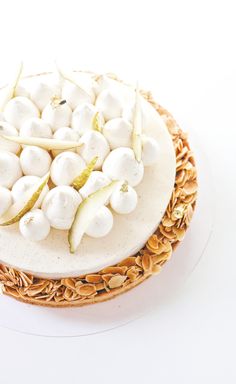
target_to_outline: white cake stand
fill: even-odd
[[[199,193],[196,210],[190,227],[184,240],[173,254],[172,258],[164,267],[161,273],[157,276],[153,276],[134,289],[110,301],[78,308],[47,308],[22,303],[4,295],[0,297],[0,326],[23,333],[52,337],[68,337],[90,335],[110,330],[128,323],[152,311],[160,310],[170,303],[170,299],[183,284],[193,271],[203,255],[208,245],[213,229],[212,207],[214,203],[212,200],[210,171],[205,153],[196,134],[191,134],[190,141],[196,157],[199,180]]]

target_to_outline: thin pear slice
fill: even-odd
[[[107,201],[119,183],[118,181],[113,181],[108,185],[102,188],[88,196],[79,206],[77,211],[72,225],[68,235],[68,240],[70,248],[70,252],[74,254],[78,247],[84,234],[99,208],[101,208]]]
[[[90,96],[78,83],[73,76],[73,71],[72,73],[68,73],[59,67],[57,63],[56,64],[56,68],[58,73],[63,80],[66,80],[77,86],[84,94],[90,98]]]
[[[78,142],[74,141],[66,141],[55,139],[40,138],[34,137],[13,136],[0,135],[2,137],[7,140],[23,145],[28,145],[37,146],[47,150],[67,150],[80,147],[82,144]]]
[[[141,139],[142,131],[142,113],[140,96],[138,84],[136,87],[135,103],[134,108],[133,122],[132,143],[132,147],[137,161],[140,162],[142,157],[142,137]]]
[[[5,87],[0,90],[0,111],[4,111],[3,110],[8,101],[12,99],[11,98],[15,97],[16,89],[20,80],[23,69],[23,63],[21,62],[18,67],[15,75],[12,82],[11,82]]]
[[[25,197],[21,199],[12,205],[9,209],[0,219],[0,226],[6,226],[11,225],[19,221],[26,213],[32,209],[40,196],[45,186],[48,182],[51,173],[47,173],[44,177],[42,177],[38,183],[36,183],[34,187],[29,190]]]
[[[96,157],[94,157],[86,167],[81,173],[81,174],[74,179],[72,183],[72,185],[77,191],[84,186],[84,185],[87,181],[95,166],[98,159],[97,155]]]
[[[102,127],[99,120],[99,112],[95,112],[97,113],[95,114],[92,122],[92,126],[93,130],[100,132],[102,132]]]

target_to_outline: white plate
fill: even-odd
[[[210,173],[207,164],[207,160],[201,147],[198,142],[195,134],[191,143],[196,156],[199,178],[199,193],[196,211],[190,227],[184,240],[174,253],[171,260],[165,265],[161,273],[157,276],[152,277],[134,289],[110,301],[98,304],[77,308],[45,308],[21,303],[9,297],[4,296],[0,297],[0,326],[24,333],[38,335],[67,337],[94,334],[115,328],[137,319],[153,310],[161,310],[162,306],[167,304],[168,300],[183,284],[194,269],[206,249],[213,228],[212,209],[212,197],[210,179]]]

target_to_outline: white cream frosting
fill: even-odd
[[[103,130],[103,134],[107,140],[112,150],[113,149],[121,147],[131,147],[132,126],[130,122],[127,120],[123,118],[116,118],[109,120],[104,126]]]
[[[77,132],[78,132],[80,136],[82,135],[89,130],[93,129],[93,123],[96,113],[98,113],[98,117],[101,127],[104,123],[104,119],[102,115],[94,105],[90,103],[83,103],[79,105],[78,105],[76,109],[74,111],[72,115],[71,127]]]
[[[71,187],[69,186],[59,186],[50,190],[46,196],[44,200],[42,205],[42,209],[49,221],[51,226],[54,228],[62,230],[68,230],[71,226],[77,209],[82,200],[80,194]]]
[[[0,136],[0,150],[3,150],[11,152],[16,154],[20,151],[20,147],[21,148],[19,144],[11,142],[8,140],[7,140]],[[14,136],[18,136],[18,132],[17,129],[7,122],[1,121],[0,124],[0,135]]]
[[[121,98],[120,93],[113,89],[104,89],[98,96],[96,100],[96,107],[102,112],[105,119],[107,121],[111,119],[121,117],[122,115],[123,104]]]
[[[51,178],[54,184],[58,186],[61,185],[70,185],[77,176],[79,176],[86,166],[86,164],[82,157],[77,154],[72,152],[66,151],[56,156],[52,163],[51,168]]]
[[[134,211],[136,207],[138,202],[138,198],[137,193],[134,188],[133,188],[129,185],[124,185],[122,182],[116,190],[115,190],[111,196],[110,200],[110,204],[112,208],[116,213],[121,214],[128,214]]]
[[[142,181],[144,173],[144,167],[142,161],[138,162],[135,157],[133,150],[129,148],[121,147],[115,149],[108,155],[103,164],[102,170],[110,179],[115,180],[124,180],[128,182],[128,184],[134,187],[138,185]]]
[[[0,186],[0,216],[1,216],[9,209],[13,202],[11,192],[7,188],[3,187]]]
[[[54,106],[52,102],[51,102],[46,105],[42,112],[42,117],[52,128],[53,132],[62,127],[70,126],[72,111],[70,107],[67,103],[65,103],[61,105]]]
[[[28,175],[30,176],[24,176],[17,180],[13,186],[11,192],[14,203],[18,201],[25,196],[27,196],[29,191],[40,181],[40,177],[36,176]],[[41,205],[43,200],[47,193],[48,193],[49,189],[48,185],[46,185],[43,190],[39,198],[35,204],[34,208],[39,208]]]
[[[20,162],[22,170],[25,176],[26,175],[30,175],[42,177],[43,176],[49,171],[51,164],[52,160],[51,157],[47,151],[39,147],[33,146],[26,146],[22,151],[20,155]]]
[[[48,220],[41,209],[33,209],[24,215],[20,220],[19,225],[19,229],[23,237],[28,240],[33,241],[40,241],[45,240],[48,236],[50,232],[50,224]]]
[[[99,171],[93,171],[89,177],[87,181],[84,185],[79,191],[82,197],[85,198],[92,194],[93,193],[109,184],[111,181],[103,172]]]
[[[19,130],[24,122],[28,119],[34,117],[39,117],[39,111],[35,104],[30,100],[25,97],[19,96],[10,100],[6,105],[4,109],[4,112],[5,120],[11,124],[17,129]]]
[[[79,152],[87,164],[88,163],[95,157],[98,157],[95,167],[96,170],[101,169],[103,163],[105,158],[106,158],[110,151],[110,148],[108,143],[104,136],[99,132],[98,131],[90,130],[92,131],[87,131],[81,138],[79,142],[84,145],[79,149]]]
[[[105,206],[102,206],[97,212],[95,216],[91,222],[90,223],[86,231],[86,234],[91,237],[96,238],[100,238],[105,236],[112,230],[113,224],[113,216],[110,210]]]
[[[85,103],[93,103],[95,98],[95,96],[92,89],[85,89],[84,87],[80,87],[68,81],[65,81],[63,86],[62,89],[62,98],[65,99],[70,106],[73,111],[78,105],[78,104]]]
[[[46,123],[43,119],[37,118],[30,118],[25,121],[22,125],[20,129],[19,134],[21,136],[39,137],[46,138],[52,138],[52,130],[49,124]]]
[[[73,141],[78,142],[79,140],[79,134],[75,131],[69,127],[64,127],[60,128],[54,133],[53,138],[58,140],[67,141]],[[63,152],[62,150],[53,150],[52,153],[54,157],[59,154]],[[76,149],[71,149],[68,151],[75,152],[76,152]]]
[[[60,90],[58,86],[57,85],[39,81],[32,84],[31,90],[30,93],[30,97],[35,104],[41,111],[50,103],[51,99],[55,96],[60,96]]]
[[[145,135],[143,135],[142,140],[142,160],[145,167],[148,166],[152,166],[156,164],[159,158],[160,149],[157,141],[152,138],[153,137],[148,137]]]
[[[0,151],[0,186],[6,187],[7,188],[11,188],[16,181],[17,180],[22,176],[22,171],[19,158],[14,154],[10,152],[4,151]]]

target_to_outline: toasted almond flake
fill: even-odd
[[[113,289],[116,288],[120,287],[123,284],[127,278],[127,276],[123,276],[118,275],[114,276],[110,279],[108,284],[109,288]]]
[[[102,270],[102,273],[107,274],[117,274],[124,275],[127,270],[127,267],[125,266],[120,267],[118,266],[110,266],[112,267],[107,267]]]
[[[172,215],[172,217],[176,218],[174,219],[179,219],[183,218],[186,208],[187,207],[183,204],[179,204],[181,205],[177,205],[174,209]]]
[[[186,182],[185,187],[184,185],[183,191],[188,195],[190,195],[196,192],[197,190],[197,182],[195,181],[188,181],[190,182]]]
[[[85,278],[86,282],[90,283],[97,284],[102,282],[102,277],[100,275],[94,274],[89,274],[91,275],[87,275]]]
[[[142,265],[144,272],[150,272],[152,268],[153,264],[152,257],[147,253],[145,253],[142,258]]]
[[[136,264],[135,259],[135,257],[129,257],[127,258],[118,264],[118,266],[124,266],[128,267],[133,266]]]
[[[81,296],[90,296],[96,293],[96,287],[94,285],[90,284],[82,284],[84,285],[80,285],[76,290],[77,293]]]

